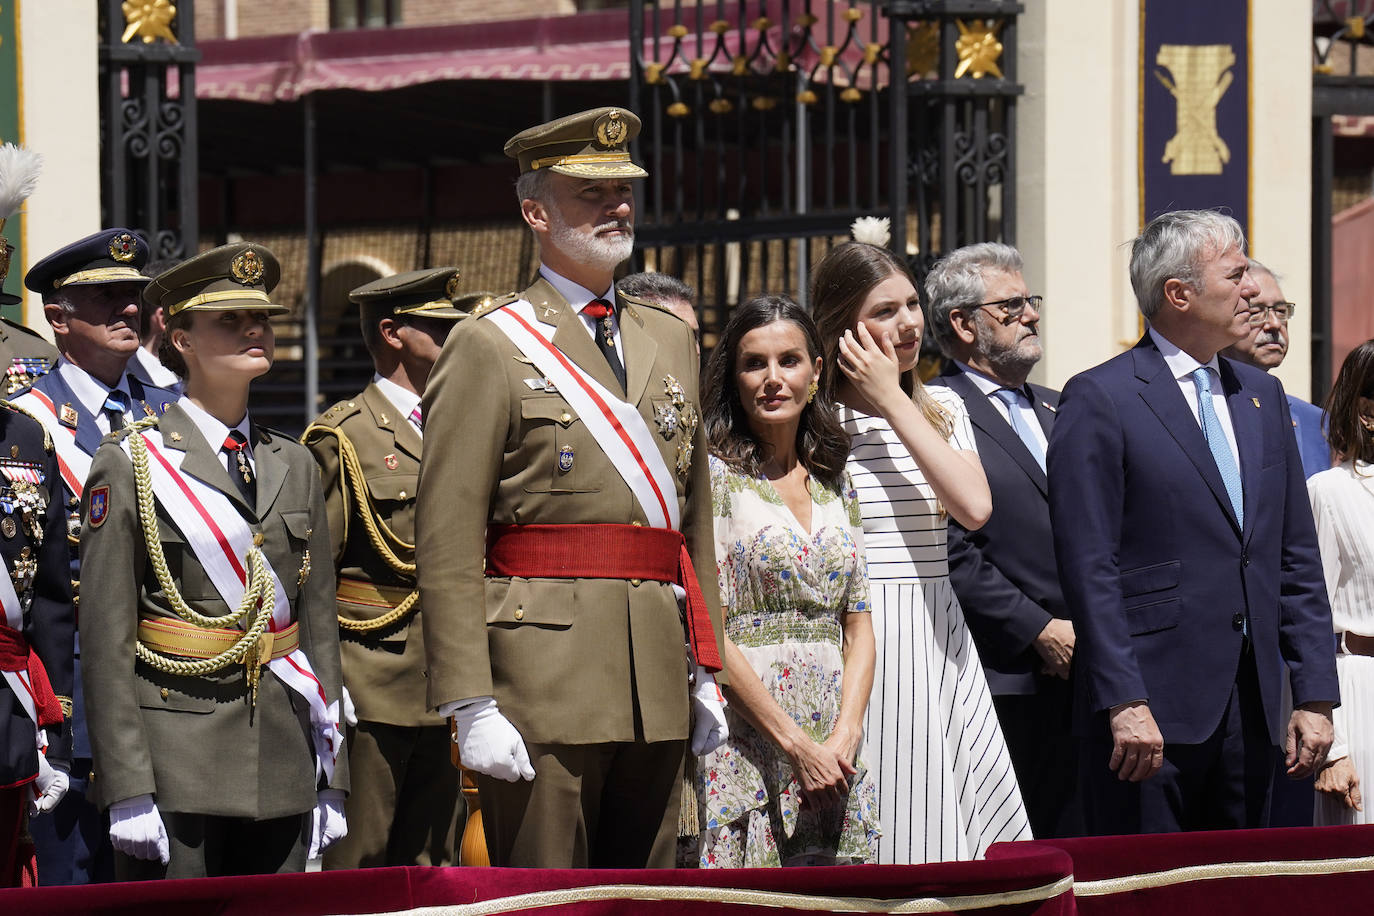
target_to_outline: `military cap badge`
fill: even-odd
[[[111,257],[118,262],[125,263],[135,260],[137,252],[137,241],[131,233],[120,233],[112,238],[109,243],[109,249]]]
[[[613,109],[597,122],[595,130],[597,140],[603,147],[616,147],[625,139],[626,125],[622,119],[619,111]]]
[[[447,282],[445,288],[445,295],[450,301],[459,297],[459,284],[461,273],[456,270],[453,275]]]
[[[254,250],[246,249],[233,258],[230,266],[233,278],[244,285],[249,285],[257,283],[261,280],[264,270],[263,262]]]

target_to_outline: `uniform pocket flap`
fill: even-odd
[[[301,540],[307,540],[311,533],[310,514],[309,510],[290,510],[279,513],[287,530],[292,536]]]
[[[202,696],[195,696],[184,693],[174,687],[166,687],[140,676],[136,678],[136,690],[139,707],[149,709],[163,709],[182,712],[205,714],[213,712],[216,706],[216,699],[209,694],[210,686],[206,684],[207,692]],[[188,679],[177,679],[184,683]]]
[[[403,501],[414,497],[417,491],[418,476],[413,473],[368,477],[367,484],[372,497],[375,501]]]
[[[523,626],[536,626],[556,628],[569,628],[574,621],[576,600],[571,587],[572,579],[516,579],[511,580],[489,579],[486,597],[487,624],[512,627]]]
[[[550,420],[566,428],[577,419],[577,413],[559,397],[532,397],[521,399],[521,415],[523,419],[530,420],[535,419]]]
[[[1119,580],[1123,596],[1127,597],[1155,592],[1178,587],[1180,578],[1180,561],[1170,561],[1169,562],[1123,571]]]
[[[1172,628],[1177,625],[1182,609],[1182,601],[1178,598],[1169,598],[1164,600],[1125,609],[1130,635],[1137,636]]]

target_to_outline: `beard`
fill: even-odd
[[[977,347],[987,362],[996,372],[999,378],[1019,384],[1024,382],[1031,370],[1041,358],[1044,353],[1037,337],[1023,337],[1011,346],[1003,346],[996,339],[996,330],[981,321],[975,325]]]
[[[550,239],[559,251],[585,265],[605,270],[612,270],[631,256],[634,245],[633,226],[627,221],[613,220],[586,231],[568,225],[555,205],[545,203],[550,215],[549,226]],[[599,233],[612,229],[623,229],[629,234],[606,238],[601,237]]]

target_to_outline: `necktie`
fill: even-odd
[[[1201,367],[1191,373],[1197,387],[1199,417],[1204,437],[1219,470],[1238,523],[1243,526],[1243,495],[1240,474],[1234,457],[1213,405],[1210,373],[1206,367]]]
[[[418,431],[423,431],[423,425],[422,408],[418,404],[409,415],[409,419]]]
[[[247,454],[247,441],[244,435],[237,430],[231,430],[221,448],[230,456],[229,469],[230,476],[246,502],[251,507],[256,505],[255,478]]]
[[[125,412],[128,408],[128,401],[127,396],[123,391],[116,389],[109,392],[103,406],[110,424],[111,431],[122,429],[125,425]]]
[[[598,347],[607,360],[623,391],[626,387],[626,376],[625,371],[614,345],[614,326],[613,322],[614,308],[610,302],[602,299],[594,299],[581,310],[582,314],[600,320],[600,327],[593,335]]]
[[[996,391],[995,395],[1007,405],[1008,419],[1011,427],[1021,440],[1037,463],[1043,472],[1046,468],[1045,454],[1038,440],[1031,429],[1026,424],[1020,410],[1019,389],[1003,388]]]

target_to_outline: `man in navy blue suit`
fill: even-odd
[[[41,296],[60,356],[52,369],[13,399],[46,426],[56,449],[62,481],[53,485],[52,510],[67,514],[72,586],[79,620],[80,604],[77,540],[80,530],[80,496],[90,461],[103,437],[111,430],[158,413],[177,397],[176,393],[152,386],[130,371],[130,360],[140,345],[140,296],[149,278],[141,272],[149,253],[146,241],[131,229],[108,228],[67,245],[36,263],[25,276],[25,286]],[[50,816],[31,822],[37,852],[40,885],[85,884],[113,880],[113,857],[108,834],[108,820],[87,796],[93,790],[90,746],[85,723],[80,671],[79,625],[75,648],[70,791]]]
[[[1089,833],[1129,833],[1264,826],[1268,819],[1274,758],[1284,744],[1289,776],[1302,777],[1321,767],[1332,740],[1331,709],[1338,699],[1330,614],[1299,454],[1281,385],[1262,371],[1216,356],[1249,333],[1258,286],[1249,272],[1242,229],[1233,219],[1211,211],[1175,211],[1152,219],[1132,246],[1131,281],[1149,330],[1133,349],[1070,379],[1063,392],[1047,455],[1051,515],[1060,579],[1077,634],[1075,716]],[[1287,723],[1282,721],[1282,681],[1287,670],[1295,707]]]
[[[1279,284],[1279,278],[1265,265],[1251,258],[1249,265],[1251,275],[1259,287],[1261,294],[1251,299],[1252,325],[1246,337],[1221,352],[1223,356],[1269,372],[1282,364],[1289,347],[1288,322],[1296,308],[1295,304],[1286,300]],[[1332,464],[1329,446],[1325,437],[1324,411],[1318,406],[1289,394],[1287,400],[1306,478],[1330,468]]]
[[[981,530],[969,531],[950,519],[948,537],[950,577],[976,644],[1036,837],[1073,836],[1082,832],[1076,773],[1077,748],[1072,738],[1069,678],[1076,637],[1058,580],[1050,526],[1045,451],[1060,393],[1026,381],[1043,353],[1038,332],[1043,299],[1031,295],[1024,278],[1022,258],[1016,248],[998,243],[980,243],[956,250],[937,263],[926,278],[931,334],[951,363],[933,385],[944,385],[964,399],[993,498],[993,512]]]

